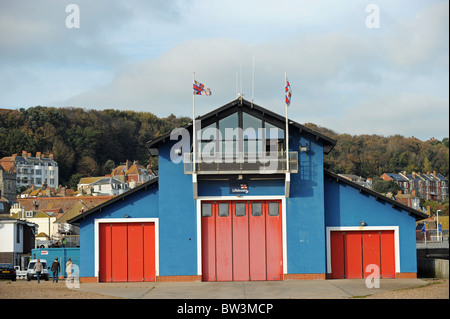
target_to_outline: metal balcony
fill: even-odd
[[[278,152],[270,156],[265,153],[261,154],[237,153],[230,154],[224,153],[216,153],[214,156],[198,154],[195,163],[195,172],[194,168],[193,153],[184,153],[184,173],[188,174],[263,174],[298,173],[298,152],[289,152],[289,170],[286,166],[286,152]]]

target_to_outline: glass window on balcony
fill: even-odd
[[[232,159],[236,158],[236,154],[240,151],[239,145],[236,143],[240,138],[239,134],[239,130],[235,129],[239,127],[239,113],[234,113],[218,121],[220,134],[222,141],[221,150],[222,154],[222,158],[227,159]]]
[[[227,136],[226,133],[226,128],[233,129],[234,131],[234,129],[239,127],[238,113],[236,112],[220,120],[219,121],[219,129],[221,136],[222,140],[229,139],[234,139],[234,137]],[[228,130],[228,135],[230,135],[231,130]]]

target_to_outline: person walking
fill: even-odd
[[[33,269],[35,270],[37,278],[38,283],[40,283],[40,276],[43,269],[43,266],[41,262],[40,263],[40,259],[37,259],[37,261],[34,266]]]
[[[58,280],[60,268],[60,264],[57,257],[52,264],[51,269],[53,276],[53,282],[59,283],[58,282]]]
[[[67,263],[66,264],[66,268],[67,278],[69,281],[70,276],[71,278],[72,272],[72,268],[73,264],[71,260],[71,258],[69,258]]]

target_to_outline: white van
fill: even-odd
[[[28,265],[27,272],[27,281],[29,281],[32,279],[37,279],[37,277],[36,273],[34,269],[34,266],[37,261],[37,259],[31,259]],[[44,259],[40,259],[41,264],[42,262],[43,269],[40,275],[40,279],[44,279],[46,281],[50,280],[49,279],[49,274],[48,270],[47,261]]]

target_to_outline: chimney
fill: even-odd
[[[128,171],[130,166],[130,161],[128,160],[126,160],[125,169],[125,171]]]
[[[49,155],[49,159],[54,160],[54,156],[51,152]]]
[[[37,158],[41,159],[41,152],[36,152],[36,158]]]
[[[22,157],[27,158],[27,153],[24,149],[22,152]]]
[[[413,178],[416,178],[416,174],[414,170],[412,173]]]

